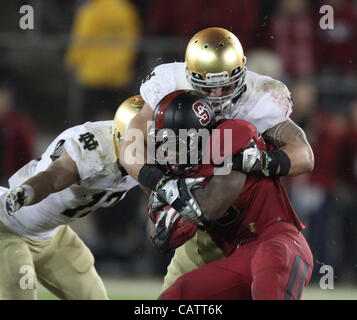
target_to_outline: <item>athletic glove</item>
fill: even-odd
[[[291,164],[289,156],[281,149],[277,149],[269,151],[260,151],[256,146],[253,141],[246,149],[236,154],[232,158],[232,169],[235,170],[247,173],[254,172],[261,172],[267,177],[281,176],[285,176],[289,173]],[[278,174],[277,172],[279,167],[280,169]]]
[[[6,197],[6,209],[7,213],[11,216],[22,207],[28,205],[33,201],[34,195],[34,191],[32,187],[28,185],[23,185],[21,186],[13,189],[9,191]]]
[[[261,172],[262,170],[262,161],[261,161],[263,156],[262,153],[257,147],[254,141],[252,141],[248,146],[247,148],[240,152],[239,152],[232,157],[232,163],[233,161],[232,169],[235,170],[247,173],[256,172]]]
[[[167,253],[176,248],[180,246],[187,241],[192,238],[198,229],[198,225],[193,221],[188,220],[181,216],[180,216],[178,212],[170,206],[166,205],[165,207],[158,211],[154,212],[149,212],[149,217],[155,225],[156,229],[156,232],[153,238],[151,239],[154,246],[158,249],[160,253]]]
[[[149,213],[150,214],[154,213],[161,210],[161,209],[167,205],[167,203],[159,199],[159,198],[156,192],[152,192],[149,199],[148,209]]]
[[[200,218],[202,214],[201,210],[197,202],[191,192],[192,188],[194,187],[205,179],[203,176],[199,178],[191,178],[171,179],[163,178],[158,184],[156,190],[156,195],[159,201],[166,203],[170,205],[182,216],[189,220],[200,222]]]

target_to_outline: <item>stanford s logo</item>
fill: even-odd
[[[204,126],[205,126],[211,121],[211,117],[209,112],[207,109],[206,105],[199,101],[198,101],[194,103],[192,107],[195,113],[199,119],[199,122]]]

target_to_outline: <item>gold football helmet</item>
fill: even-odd
[[[121,142],[123,138],[129,124],[136,114],[140,112],[145,102],[140,95],[136,95],[129,98],[124,101],[118,108],[116,112],[114,117],[113,130],[113,135],[116,155],[119,157],[120,147]]]
[[[222,94],[220,97],[208,97],[217,111],[222,111],[226,106],[231,105],[232,99],[239,97],[245,91],[246,58],[239,40],[235,35],[226,29],[214,27],[215,28],[207,28],[194,35],[187,45],[185,58],[186,62],[186,71],[187,77],[193,88],[208,95],[213,88],[222,87]]]

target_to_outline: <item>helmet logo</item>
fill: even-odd
[[[204,104],[200,101],[198,101],[194,103],[192,107],[194,112],[199,119],[200,124],[204,126],[206,126],[211,120],[211,116],[205,104]]]

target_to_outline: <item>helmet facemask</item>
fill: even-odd
[[[157,164],[160,165],[175,176],[191,173],[200,166],[202,160],[207,158],[203,152],[203,146],[205,146],[211,134],[212,129],[217,125],[212,105],[205,95],[195,90],[178,90],[168,94],[156,105],[153,115],[153,126],[149,127],[148,138],[148,148],[155,154],[149,157]]]
[[[187,68],[186,71],[187,78],[194,89],[208,96],[205,97],[212,103],[216,116],[220,116],[224,118],[228,118],[232,115],[234,102],[235,103],[245,90],[245,78],[247,70],[246,65],[246,57],[244,57],[244,63],[243,68],[238,67],[232,71],[231,77],[228,72],[224,71],[220,73],[206,73],[206,80],[200,73],[190,72]],[[208,95],[211,89],[217,88],[222,87],[223,95],[216,97],[212,97]]]
[[[181,176],[190,172],[191,172],[194,167],[202,163],[202,150],[205,139],[195,130],[184,133],[186,130],[180,132],[176,130],[168,130],[164,129],[156,132],[155,136],[155,163],[157,164],[166,166],[168,171],[175,176]]]

